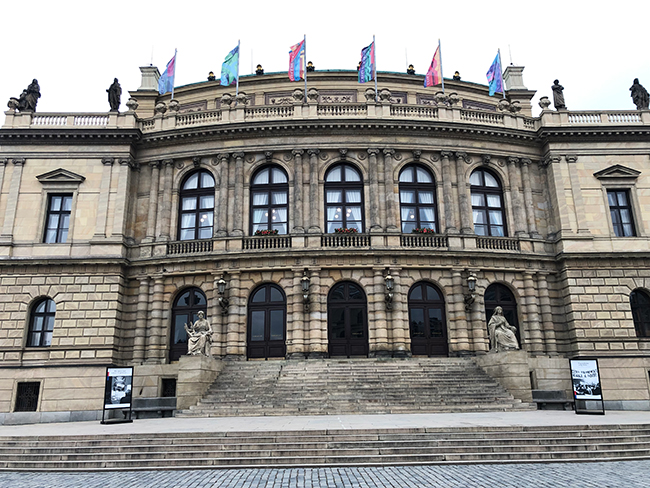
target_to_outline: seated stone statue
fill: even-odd
[[[490,342],[490,352],[498,352],[504,350],[515,350],[520,348],[516,337],[516,328],[508,323],[506,319],[503,315],[502,307],[497,306],[494,310],[492,317],[491,317],[488,325]]]
[[[188,336],[188,355],[204,355],[211,358],[212,335],[213,331],[208,320],[204,318],[204,311],[198,311],[198,319],[194,323],[190,322],[189,327],[187,323],[184,326]]]

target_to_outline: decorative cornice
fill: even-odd
[[[593,174],[595,177],[600,180],[618,181],[625,180],[632,180],[637,179],[641,172],[621,165],[614,165]]]
[[[52,171],[36,176],[36,177],[40,183],[74,183],[79,184],[83,182],[86,178],[83,176],[72,172],[62,168],[59,168]]]

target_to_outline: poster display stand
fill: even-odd
[[[105,392],[103,410],[101,424],[132,422],[132,391],[133,367],[107,367],[106,376]]]
[[[605,411],[598,365],[597,359],[570,359],[570,364],[573,392],[575,403],[575,410],[576,414],[597,414],[604,415]]]

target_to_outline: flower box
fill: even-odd
[[[414,228],[412,231],[412,233],[417,234],[436,234],[435,230],[430,228]]]
[[[278,230],[276,229],[267,230],[269,229],[263,229],[265,230],[256,230],[254,234],[256,236],[271,236],[278,235]]]
[[[336,228],[334,230],[336,234],[354,234],[358,233],[358,230],[355,228]]]

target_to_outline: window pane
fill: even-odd
[[[197,202],[195,197],[187,197],[182,199],[182,210],[195,210],[196,208],[196,204]]]
[[[42,343],[43,346],[50,346],[51,344],[52,337],[53,333],[50,331],[48,331],[44,333],[44,335]]]
[[[47,300],[44,300],[40,302],[35,309],[35,312],[38,313],[44,313],[46,308],[47,302]]]
[[[473,221],[475,225],[478,224],[483,224],[487,223],[486,220],[486,215],[484,210],[473,210]]]
[[[272,230],[277,230],[278,232],[278,234],[286,234],[288,233],[287,229],[287,225],[286,223],[283,223],[279,224],[272,224],[271,227]]]
[[[492,236],[503,237],[504,235],[504,230],[502,226],[491,226],[491,234]]]
[[[482,185],[481,176],[482,171],[474,171],[470,177],[470,184],[476,186],[484,186]]]
[[[624,236],[628,237],[634,235],[632,225],[630,224],[623,224],[624,234]]]
[[[287,192],[273,192],[272,195],[272,203],[275,205],[286,205],[287,203]]]
[[[52,196],[51,201],[50,210],[55,211],[60,211],[61,209],[62,197],[58,196]]]
[[[213,188],[215,185],[214,179],[210,173],[206,172],[202,172],[201,175],[201,187],[204,188]]]
[[[268,205],[268,193],[266,192],[257,192],[253,194],[253,205],[255,206]]]
[[[422,300],[422,287],[421,285],[417,285],[417,286],[413,288],[409,296],[409,300]]]
[[[419,199],[419,203],[424,204],[432,204],[434,203],[434,199],[433,192],[425,191],[422,191],[418,192]]]
[[[351,300],[360,299],[364,299],[363,294],[361,290],[358,286],[351,284],[350,284],[348,289],[349,299]]]
[[[333,290],[332,291],[330,297],[330,301],[344,300],[344,285],[339,285]]]
[[[199,223],[199,227],[212,227],[213,225],[213,213],[211,212],[207,212],[205,213],[201,213]]]
[[[412,233],[412,231],[416,228],[416,224],[412,222],[403,222],[402,225],[402,233]]]
[[[55,304],[54,300],[49,299],[47,300],[46,301],[46,306],[45,308],[47,312],[54,313],[56,308],[56,304]]]
[[[60,234],[59,242],[62,243],[66,243],[67,241],[68,231],[67,229],[61,231]]]
[[[33,322],[33,331],[42,331],[43,327],[44,317],[40,316],[35,316]]]
[[[271,219],[271,223],[275,223],[286,222],[287,220],[287,212],[286,208],[277,208],[279,209],[274,209],[272,210]]]
[[[72,201],[72,197],[70,196],[65,196],[67,197],[63,197],[62,208],[63,211],[71,211]]]
[[[630,213],[628,209],[622,209],[620,210],[621,218],[621,222],[624,223],[629,223],[631,222]]]
[[[45,243],[54,243],[56,242],[57,232],[56,230],[47,230],[46,232]]]
[[[185,190],[196,189],[198,186],[198,173],[195,173],[188,178],[183,186],[184,191]]]
[[[349,219],[359,221],[361,220],[361,207],[347,207],[346,215],[346,219]]]
[[[255,177],[252,183],[253,185],[257,185],[268,184],[269,182],[269,174],[270,172],[268,168],[259,172]]]
[[[330,317],[330,328],[333,338],[345,339],[345,326],[344,315],[345,309],[339,308],[332,308],[327,312]]]
[[[612,206],[616,206],[617,202],[616,201],[616,196],[614,192],[609,192],[607,193],[609,205]]]
[[[284,340],[284,310],[270,310],[270,340]]]
[[[361,179],[359,173],[354,169],[350,167],[346,166],[345,171],[345,179],[347,182],[360,181],[361,181]]]
[[[187,343],[187,336],[186,332],[184,328],[184,324],[188,323],[189,319],[189,315],[185,314],[177,314],[175,318],[173,343],[176,344],[183,343]]]
[[[484,194],[471,193],[472,206],[485,206]]]
[[[186,230],[181,230],[180,240],[193,240],[195,237],[195,230],[193,229],[184,229]]]
[[[433,222],[435,221],[435,217],[434,213],[433,208],[421,208],[420,211],[420,220],[423,225],[426,222]]]
[[[500,195],[488,194],[487,197],[488,207],[497,208],[501,208],[501,199]]]
[[[490,212],[489,210],[490,222],[491,224],[502,225],[503,225],[503,222],[502,215],[501,211],[495,211],[491,210]]]
[[[264,341],[264,331],[265,311],[251,311],[251,341]]]
[[[214,195],[211,195],[207,196],[201,196],[200,199],[200,208],[203,209],[210,209],[214,208]]]
[[[399,181],[402,182],[413,182],[414,180],[414,171],[412,167],[409,167],[405,169],[400,173]]]
[[[342,201],[342,191],[340,190],[328,190],[327,193],[327,203],[341,203]]]
[[[287,183],[287,178],[283,171],[277,168],[273,168],[273,182],[274,184],[283,183]]]
[[[428,172],[421,168],[417,168],[417,182],[422,183],[431,183],[432,181],[431,175]]]
[[[341,167],[339,166],[334,168],[327,174],[326,181],[331,182],[336,182],[341,181]]]
[[[54,214],[49,216],[48,223],[48,229],[55,229],[58,227],[59,219],[59,214]]]
[[[439,338],[444,337],[443,330],[443,324],[441,320],[441,310],[437,309],[428,309],[429,317],[429,332],[431,338]]]
[[[415,207],[401,207],[401,215],[402,221],[415,221]]]
[[[418,337],[425,338],[424,317],[424,310],[422,309],[411,308],[410,313],[410,323],[411,337],[413,338]]]
[[[359,190],[347,190],[346,193],[346,202],[349,203],[360,203],[361,201],[361,191]]]
[[[283,302],[284,298],[281,292],[281,291],[274,287],[270,287],[270,302]]]
[[[64,215],[61,215],[60,224],[60,229],[66,230],[69,229],[69,223],[70,215],[66,214],[62,214]]]
[[[211,226],[209,227],[203,227],[199,229],[199,233],[198,238],[201,239],[208,239],[212,237],[213,229]]]
[[[264,302],[266,299],[266,289],[267,288],[263,287],[256,291],[252,298],[251,302],[259,303],[260,302]]]
[[[499,187],[499,185],[496,179],[490,174],[486,172],[484,172],[485,184],[485,186],[490,187]]]
[[[411,203],[409,204],[415,203],[415,191],[402,191],[404,190],[400,191],[400,201],[403,203]]]
[[[627,200],[626,192],[617,192],[618,201],[618,205],[621,206],[626,206],[628,205]]]
[[[360,221],[347,221],[346,224],[346,228],[355,228],[359,233],[363,232],[362,225]]]
[[[365,328],[364,313],[364,308],[358,307],[350,307],[349,311],[350,317],[350,338],[363,338],[365,334],[364,333]]]
[[[427,300],[434,301],[438,301],[442,299],[434,287],[430,285],[426,285],[427,296]]]
[[[327,207],[327,220],[329,221],[333,221],[338,222],[342,221],[342,208],[340,207]]]
[[[193,304],[195,306],[202,306],[206,305],[206,301],[205,296],[197,291],[192,291],[191,294],[192,294]]]
[[[257,209],[253,211],[253,223],[255,224],[266,223],[268,222],[268,213],[266,209]]]
[[[483,236],[487,235],[487,226],[483,225],[475,225],[474,229],[476,235]]]
[[[196,216],[196,214],[192,213],[190,214],[184,214],[182,215],[181,224],[181,228],[185,229],[190,228],[195,226]]]

